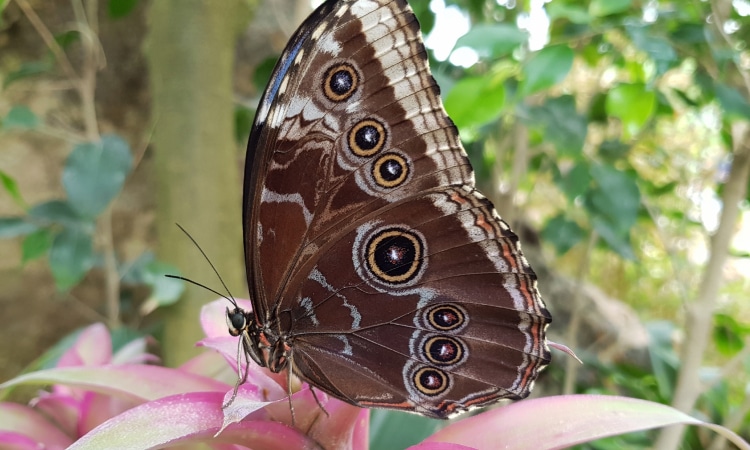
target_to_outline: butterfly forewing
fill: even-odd
[[[293,370],[303,379],[334,396],[357,405],[395,408],[441,418],[503,398],[517,399],[527,396],[539,371],[550,361],[544,330],[551,319],[536,288],[536,277],[521,253],[517,238],[500,218],[489,201],[475,190],[473,173],[454,126],[442,107],[438,89],[430,73],[417,21],[405,0],[328,0],[305,21],[284,51],[262,100],[248,146],[244,220],[248,280],[256,313],[253,332],[273,348],[287,348]]]

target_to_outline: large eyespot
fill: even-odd
[[[450,380],[446,373],[436,368],[425,366],[415,371],[412,380],[413,386],[422,394],[426,396],[436,396],[446,391],[450,386]]]
[[[423,262],[424,244],[422,237],[414,231],[400,228],[387,228],[379,231],[372,236],[366,246],[366,264],[371,274],[381,281],[391,284],[401,284],[409,282],[419,274]]]
[[[465,327],[468,322],[468,316],[462,308],[456,305],[448,304],[442,304],[433,307],[426,311],[425,316],[425,321],[429,326],[438,331],[457,331]]]
[[[345,63],[340,63],[329,68],[325,73],[323,80],[323,90],[326,98],[334,102],[340,102],[346,100],[352,96],[358,88],[359,82],[359,77],[358,73],[352,65]]]
[[[386,143],[387,133],[383,125],[378,121],[371,119],[366,119],[356,123],[349,133],[348,140],[348,145],[351,152],[360,157],[368,157],[373,155],[379,151]]]
[[[405,157],[397,153],[390,152],[382,155],[374,162],[372,175],[376,183],[381,187],[390,188],[396,187],[402,184],[408,177],[410,170],[410,166]]]
[[[463,361],[466,353],[464,345],[460,340],[446,336],[434,336],[425,340],[422,346],[422,353],[426,359],[435,364],[444,366],[457,364]]]

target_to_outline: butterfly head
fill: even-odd
[[[267,366],[261,346],[261,333],[258,325],[252,313],[237,306],[232,309],[227,307],[226,312],[226,322],[228,327],[228,331],[231,336],[241,336],[241,341],[246,353],[259,365],[263,367]]]

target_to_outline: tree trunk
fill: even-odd
[[[695,403],[704,390],[699,378],[699,371],[702,364],[705,351],[710,341],[713,322],[713,315],[717,302],[720,287],[723,283],[723,269],[729,253],[731,240],[735,233],[736,225],[740,210],[739,204],[746,196],[746,189],[750,175],[750,127],[737,125],[744,130],[735,132],[735,147],[731,170],[722,194],[722,209],[718,229],[711,239],[709,259],[706,266],[696,299],[687,306],[686,339],[682,345],[681,364],[672,404],[675,408],[690,414]],[[679,448],[685,426],[673,426],[665,429],[661,432],[655,446],[658,450],[671,450]]]
[[[249,17],[241,0],[226,0],[219,2],[200,0],[160,0],[151,3],[149,14],[150,29],[146,44],[153,100],[155,177],[156,181],[158,249],[160,259],[176,265],[183,275],[224,292],[220,283],[199,251],[174,224],[179,223],[190,232],[213,262],[232,293],[237,296],[244,296],[244,266],[241,230],[241,187],[238,150],[234,137],[233,92],[232,74],[235,42],[238,33]],[[172,366],[182,363],[196,353],[194,343],[202,338],[199,322],[199,309],[216,295],[195,287],[189,287],[181,301],[165,310],[165,332],[163,341],[166,364]]]

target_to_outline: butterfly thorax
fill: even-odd
[[[253,313],[237,307],[231,310],[227,307],[226,319],[229,333],[233,336],[242,336],[242,344],[247,354],[255,363],[276,373],[280,372],[288,366],[288,358],[292,348],[285,337],[280,336],[268,327],[260,324],[254,317]]]

